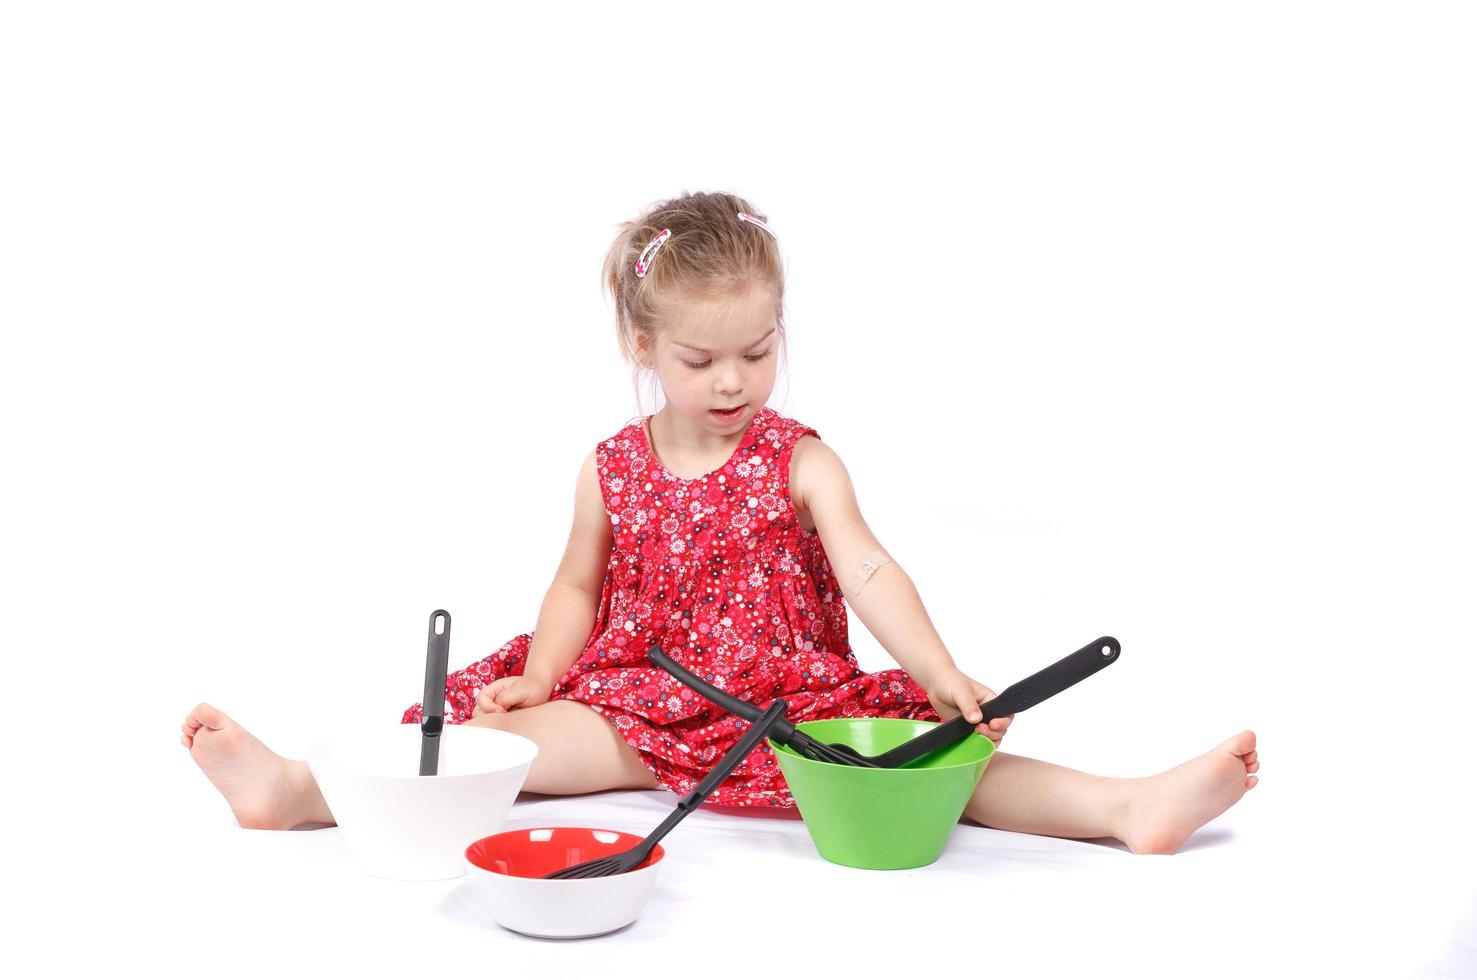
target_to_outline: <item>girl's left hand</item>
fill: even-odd
[[[970,721],[979,721],[984,716],[978,704],[996,697],[996,692],[972,679],[957,669],[951,668],[931,679],[925,690],[930,702],[943,721],[948,721],[963,713]],[[998,744],[1012,721],[1013,714],[999,718],[993,719],[988,723],[976,725],[975,731]]]

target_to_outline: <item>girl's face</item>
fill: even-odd
[[[690,303],[657,337],[654,352],[648,352],[644,337],[639,342],[648,366],[657,373],[670,408],[690,424],[715,435],[730,436],[744,430],[756,412],[766,404],[775,387],[779,339],[776,304],[772,291],[758,287],[738,296]],[[725,414],[716,411],[738,407],[736,412]]]

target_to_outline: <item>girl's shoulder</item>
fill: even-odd
[[[791,448],[802,438],[807,435],[819,436],[817,431],[810,425],[800,420],[782,415],[766,406],[756,419],[754,427],[751,431],[756,439],[769,441],[778,448]]]
[[[614,448],[624,443],[628,445],[634,440],[640,440],[642,436],[642,425],[647,416],[637,416],[630,417],[618,430],[602,438],[596,446]]]
[[[604,466],[613,459],[630,457],[643,454],[645,437],[642,431],[643,416],[637,416],[630,419],[618,430],[600,439],[595,445],[594,452],[598,466]]]

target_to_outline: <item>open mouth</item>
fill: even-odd
[[[722,418],[733,418],[742,411],[743,406],[739,406],[729,410],[710,410],[715,414]]]

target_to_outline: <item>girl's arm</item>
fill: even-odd
[[[935,630],[909,576],[894,562],[883,563],[869,573],[861,566],[882,549],[860,514],[847,470],[833,451],[816,438],[807,436],[798,441],[791,459],[791,501],[808,510],[846,598],[871,633],[927,694],[930,702],[944,721],[962,713],[973,723],[983,720],[978,704],[994,697],[993,691],[959,671]],[[1008,716],[977,725],[975,731],[998,743],[1014,716]]]
[[[589,639],[598,610],[605,573],[614,541],[610,523],[600,492],[594,450],[583,462],[577,481],[574,518],[565,553],[542,605],[529,651],[525,675],[553,687],[580,655]]]
[[[858,592],[856,583],[863,577],[862,565],[883,549],[860,513],[849,474],[839,457],[828,445],[811,435],[798,440],[791,457],[791,494],[794,505],[809,512],[846,599],[869,631],[919,686],[928,689],[943,673],[959,671],[935,629],[910,578],[894,560],[881,565],[866,578]]]

